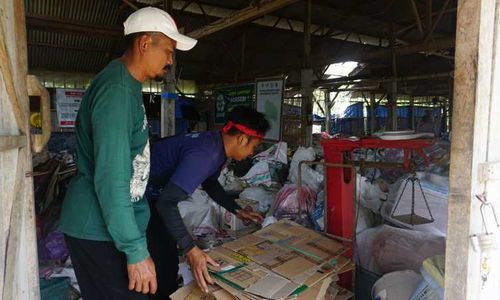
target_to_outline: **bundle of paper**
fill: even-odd
[[[266,228],[216,248],[209,252],[210,256],[221,265],[218,269],[210,269],[211,276],[220,288],[231,295],[233,299],[248,300],[271,299],[316,299],[321,293],[324,295],[334,276],[354,269],[354,264],[347,258],[340,255],[345,252],[344,246],[340,243],[325,237],[318,233],[290,221],[282,220]],[[218,290],[214,290],[212,294],[223,294]],[[175,299],[202,299],[201,298],[183,298],[174,298]]]

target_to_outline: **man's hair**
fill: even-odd
[[[152,38],[154,44],[158,39],[158,32],[134,32],[136,33],[132,33],[125,36],[125,50],[129,50],[132,49],[133,45],[134,45],[135,41],[144,35],[150,35]]]
[[[237,106],[231,111],[228,117],[228,121],[232,121],[234,123],[242,125],[250,129],[257,131],[257,133],[264,135],[269,129],[270,125],[263,114],[259,112],[252,108],[243,106]],[[235,127],[231,127],[231,128],[228,132],[229,135],[235,135],[243,133]]]

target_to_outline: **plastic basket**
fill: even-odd
[[[45,278],[40,278],[40,292],[41,300],[69,300],[70,284],[70,278],[66,277],[59,277],[61,278],[56,278],[48,280],[44,279]]]
[[[422,268],[420,269],[423,279],[417,288],[413,293],[410,300],[444,300],[444,288],[440,287],[438,283],[434,281],[430,275]]]

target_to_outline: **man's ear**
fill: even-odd
[[[148,34],[143,34],[143,35],[139,37],[138,42],[139,51],[142,55],[145,52],[150,45],[152,41],[152,37]]]
[[[248,136],[244,134],[239,134],[237,138],[238,144],[242,146],[246,146],[248,144],[249,140]]]

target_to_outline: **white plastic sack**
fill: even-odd
[[[259,161],[275,162],[279,162],[283,164],[287,164],[288,163],[287,156],[287,143],[285,142],[278,142],[266,150],[257,154],[253,158]]]
[[[259,212],[263,213],[267,212],[274,203],[276,195],[275,193],[268,191],[261,187],[249,187],[244,190],[239,196],[240,199],[244,199],[253,200],[259,203]]]
[[[241,178],[241,180],[244,180],[248,185],[253,186],[263,185],[267,186],[271,186],[272,182],[271,175],[268,163],[264,161],[261,161],[256,164],[250,169],[246,175]]]
[[[213,233],[219,232],[218,216],[216,206],[214,203],[205,191],[198,189],[196,189],[188,200],[179,202],[178,206],[180,213],[188,232],[198,235]]]
[[[382,191],[379,184],[376,182],[372,183],[366,178],[358,174],[357,175],[357,198],[359,195],[360,204],[364,207],[378,213],[383,204],[385,199],[387,198],[387,194]]]
[[[233,171],[229,171],[227,167],[222,170],[220,175],[218,178],[218,180],[221,185],[226,192],[232,194],[237,194],[241,192],[244,188],[240,179],[235,176]]]
[[[311,147],[307,148],[299,147],[293,156],[291,162],[289,175],[288,179],[293,183],[297,183],[298,179],[298,166],[301,161],[311,161],[315,159],[316,155],[314,149]],[[324,176],[310,167],[306,165],[302,165],[302,170],[301,177],[303,185],[307,186],[312,189],[316,193],[321,190]]]
[[[445,241],[444,237],[437,236],[430,233],[404,229],[383,225],[383,228],[373,240],[373,257],[378,267],[379,271],[383,274],[395,271],[404,270],[412,270],[419,272],[422,263],[426,258],[445,253]]]

